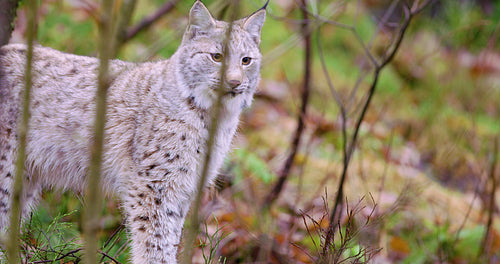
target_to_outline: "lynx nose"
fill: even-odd
[[[237,87],[241,84],[241,81],[239,80],[229,80],[228,82],[229,86],[233,89]]]
[[[226,81],[228,86],[232,89],[234,89],[239,86],[242,82],[242,74],[241,69],[240,69],[237,67],[229,67],[225,75],[225,79]]]

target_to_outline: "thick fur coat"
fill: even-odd
[[[103,192],[119,194],[132,241],[131,249],[132,263],[176,263],[176,255],[184,221],[199,180],[207,149],[206,144],[219,88],[223,88],[222,107],[215,135],[215,147],[209,162],[209,183],[214,179],[227,153],[236,130],[241,111],[250,105],[259,80],[261,56],[259,49],[260,35],[266,12],[262,9],[232,24],[215,20],[201,2],[197,1],[190,10],[189,23],[180,46],[169,60],[137,64],[115,60],[110,61],[111,82],[108,93],[102,175]],[[24,217],[35,206],[43,188],[71,189],[81,194],[85,189],[92,141],[99,60],[95,58],[73,55],[42,47],[35,47],[33,62],[33,86],[30,104],[31,117],[28,134],[24,192],[22,197]],[[8,225],[17,143],[17,124],[21,110],[27,47],[20,44],[12,44],[0,48],[0,229],[4,232]],[[224,41],[229,34],[229,41]]]

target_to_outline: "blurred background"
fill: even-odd
[[[498,148],[500,132],[500,2],[491,0],[392,1],[386,0],[271,0],[261,42],[263,57],[260,86],[252,107],[244,112],[237,137],[217,185],[205,193],[201,212],[204,218],[192,263],[321,263],[329,226],[335,229],[332,241],[326,243],[329,251],[326,263],[500,263],[499,177]],[[26,263],[77,263],[81,261],[81,198],[69,193],[47,192],[38,211],[25,224],[23,241]],[[118,53],[118,59],[138,62],[169,58],[180,44],[192,1],[139,0],[136,5],[126,36]],[[100,3],[94,0],[40,0],[37,40],[39,44],[74,54],[96,56]],[[128,254],[127,240],[117,199],[107,199],[102,216],[102,263],[126,263]],[[21,4],[11,42],[26,42],[26,7]],[[215,17],[224,18],[233,10],[225,0],[203,0]],[[238,8],[241,16],[249,15],[263,5],[265,1],[243,0]],[[330,220],[342,175],[346,176],[340,205],[341,217]],[[347,167],[343,150],[354,145]],[[145,18],[153,18],[150,26],[140,27]],[[279,193],[275,186],[281,177],[284,184]],[[115,1],[117,11],[123,1]]]

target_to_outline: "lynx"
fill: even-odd
[[[108,94],[101,183],[103,192],[116,195],[120,198],[131,240],[131,263],[176,263],[176,255],[184,221],[201,175],[210,127],[216,125],[214,149],[208,164],[208,182],[212,182],[222,164],[238,125],[240,112],[250,105],[260,78],[261,55],[259,48],[261,31],[266,15],[265,6],[249,16],[231,23],[215,20],[206,7],[198,0],[193,5],[189,14],[189,22],[178,50],[166,61],[135,63],[112,60],[109,67],[111,78]],[[23,217],[27,216],[39,199],[43,188],[53,188],[83,193],[89,164],[95,111],[95,99],[99,61],[95,58],[67,54],[48,48],[35,46],[33,61],[33,82],[30,109],[31,115],[27,140],[23,202]],[[0,230],[5,231],[9,224],[9,214],[17,144],[16,126],[20,116],[27,48],[20,44],[11,44],[0,48]],[[223,90],[222,103],[217,124],[211,124],[220,86]]]

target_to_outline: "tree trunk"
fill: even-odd
[[[8,43],[12,32],[14,27],[14,20],[16,16],[16,11],[19,4],[19,0],[0,0],[0,47]]]

